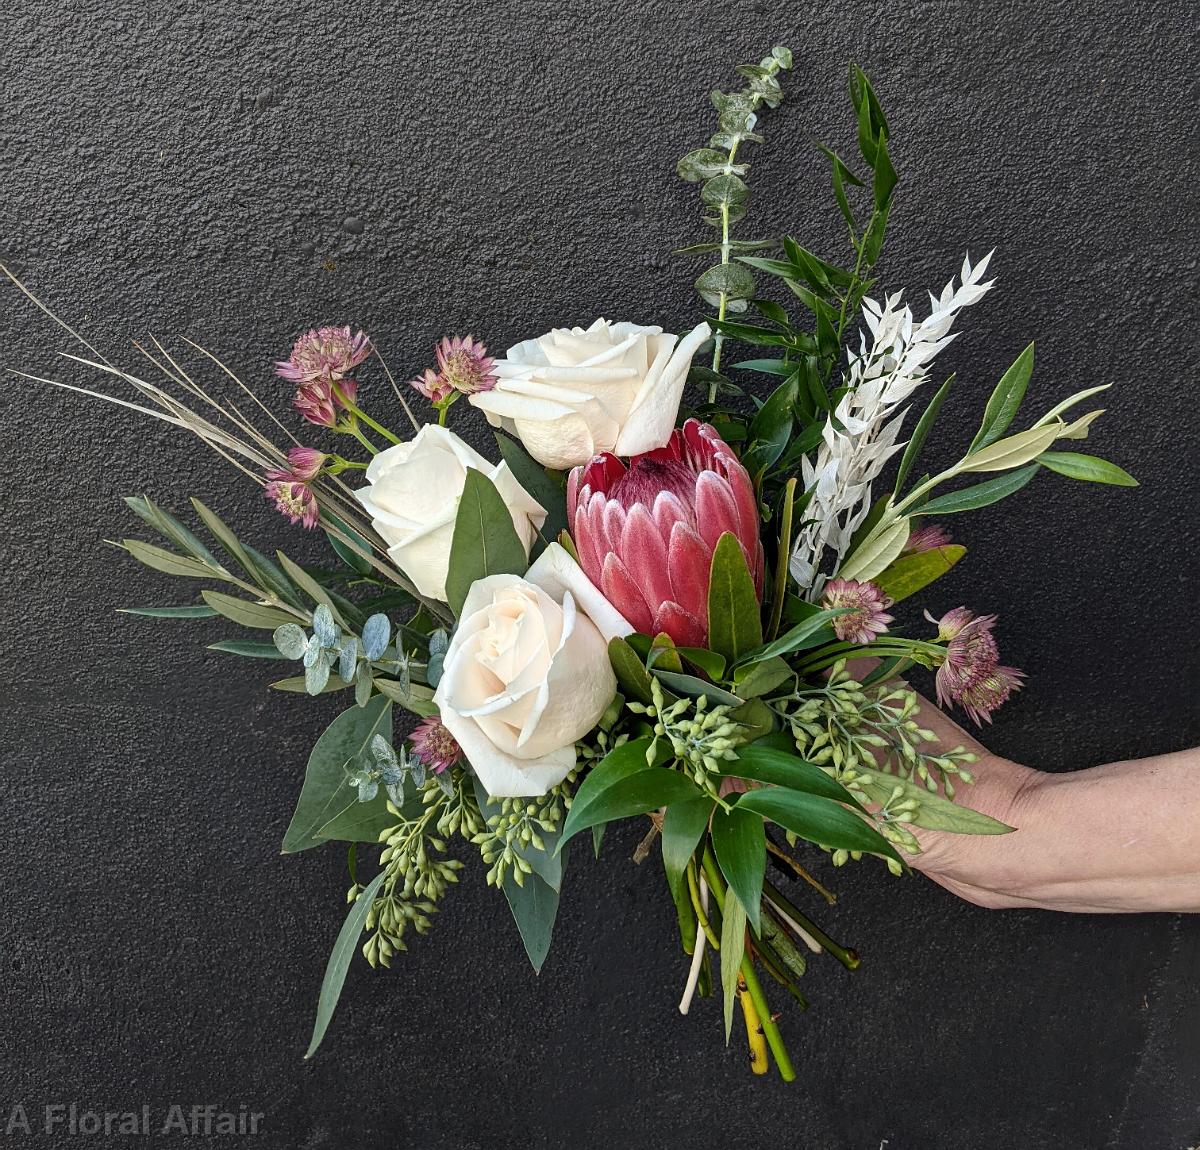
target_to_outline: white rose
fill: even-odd
[[[523,489],[504,462],[493,465],[447,428],[426,424],[412,440],[390,448],[374,456],[365,473],[369,485],[353,493],[372,518],[372,526],[389,545],[388,554],[425,597],[446,601],[446,579],[456,516],[469,467],[480,471],[494,484],[510,512],[518,536],[528,556],[534,537],[546,518],[546,510]]]
[[[589,328],[558,329],[515,345],[495,365],[496,387],[470,396],[470,403],[484,411],[490,422],[517,436],[530,454],[544,466],[562,470],[587,462],[594,454],[608,450],[625,457],[647,452],[665,445],[674,426],[692,357],[711,332],[703,322],[676,345],[676,337],[657,328],[598,320]]]
[[[608,657],[607,640],[633,628],[610,606],[561,546],[551,544],[524,578],[513,575],[495,575],[476,581],[468,592],[457,629],[444,658],[443,673],[434,696],[443,723],[458,742],[485,789],[494,797],[540,796],[560,782],[576,764],[575,742],[595,726],[616,694],[616,680]]]

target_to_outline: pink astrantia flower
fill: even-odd
[[[437,775],[451,767],[461,759],[462,751],[457,741],[437,716],[431,716],[424,719],[412,732],[410,736],[412,755]]]
[[[916,528],[910,533],[902,554],[913,554],[928,551],[951,544],[951,538],[946,530],[937,524],[929,523]]]
[[[306,332],[295,343],[288,360],[276,362],[276,372],[282,377],[298,384],[307,384],[319,381],[341,380],[366,359],[371,350],[369,337],[360,330],[352,336],[350,325],[340,327],[324,327]]]
[[[977,616],[966,607],[957,607],[936,620],[926,612],[926,618],[938,624],[938,640],[947,643],[946,657],[935,673],[938,705],[958,703],[977,724],[990,720],[990,714],[1021,686],[1022,671],[999,665],[1000,654],[993,633],[997,616]]]
[[[410,380],[411,386],[433,403],[437,404],[443,402],[453,390],[450,384],[439,374],[431,369],[426,369],[422,375]]]
[[[822,599],[822,607],[848,609],[848,613],[837,616],[832,621],[833,631],[840,641],[867,645],[879,634],[887,631],[887,626],[894,618],[884,610],[893,603],[875,583],[833,578],[826,585]]]
[[[570,473],[567,492],[568,517],[581,566],[588,577],[637,631],[651,635],[665,632],[680,646],[704,646],[708,636],[707,604],[712,553],[722,535],[729,532],[737,538],[761,598],[764,562],[755,493],[748,473],[712,426],[690,419],[659,449],[631,458],[628,466],[611,453],[602,453]]]
[[[1021,689],[1023,672],[1011,667],[997,666],[988,674],[978,679],[960,693],[958,702],[977,725],[991,721],[991,714],[1007,701],[1012,692]]]
[[[336,381],[337,394],[335,391],[335,382],[329,379],[320,379],[301,383],[293,399],[293,406],[307,421],[317,426],[334,427],[346,403],[354,404],[357,396],[357,384],[353,379],[343,378]]]
[[[494,360],[487,354],[487,348],[469,335],[465,337],[444,337],[435,348],[440,378],[451,389],[465,395],[492,390],[496,383]]]
[[[314,494],[307,484],[294,479],[277,479],[267,483],[265,493],[275,504],[276,508],[294,524],[300,523],[307,528],[314,528],[319,522],[319,508]]]
[[[266,474],[269,480],[293,480],[305,483],[309,482],[317,477],[329,456],[315,449],[301,446],[294,446],[287,451],[288,467],[268,470]]]

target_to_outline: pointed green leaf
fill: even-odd
[[[1033,460],[1053,443],[1062,429],[1062,424],[1055,424],[1032,428],[998,440],[968,455],[959,468],[960,473],[975,473],[1011,470],[1022,466]]]
[[[663,861],[669,886],[674,897],[678,897],[686,868],[704,834],[715,805],[714,801],[705,795],[669,805],[665,810],[661,832],[661,844]]]
[[[784,750],[762,743],[754,743],[738,748],[738,758],[722,765],[721,775],[754,781],[814,795],[861,809],[861,805],[849,791],[817,766],[798,757],[793,750]]]
[[[949,571],[966,554],[966,548],[960,545],[949,544],[922,552],[898,557],[872,581],[894,602],[899,602],[922,589]]]
[[[711,836],[716,859],[732,893],[740,903],[755,933],[760,934],[761,901],[766,855],[765,832],[762,817],[736,805],[727,811],[719,808],[713,812]],[[730,901],[727,893],[726,904],[727,909]]]
[[[983,834],[992,835],[1009,833],[1015,829],[999,821],[889,773],[860,765],[856,770],[859,783],[872,801],[882,803],[887,801],[898,787],[901,791],[901,801],[910,800],[917,804],[913,820],[914,825],[927,829],[969,834]]]
[[[551,476],[549,472],[529,456],[522,446],[515,440],[497,431],[495,436],[503,459],[518,482],[530,496],[546,510],[547,516],[539,532],[544,540],[554,540],[563,530],[568,529],[565,488]]]
[[[209,566],[194,558],[179,555],[169,550],[134,539],[124,539],[120,545],[139,562],[162,573],[175,576],[212,579],[216,575]]]
[[[207,649],[247,657],[280,660],[283,659],[274,643],[267,643],[239,640],[226,640],[209,645]]]
[[[752,650],[741,658],[739,665],[747,665],[817,646],[832,639],[831,621],[847,609],[825,609],[805,604],[813,608],[803,620],[772,642]]]
[[[1049,470],[1073,479],[1119,486],[1133,487],[1140,486],[1136,479],[1117,465],[1097,457],[1085,454],[1066,452],[1043,452],[1038,458],[1038,462],[1046,466]]]
[[[490,479],[477,469],[469,468],[457,512],[446,581],[448,602],[457,617],[468,592],[475,580],[496,574],[523,574],[528,566],[527,554],[517,534],[510,512]]]
[[[923,413],[902,455],[894,486],[896,494],[901,492],[914,464],[918,458],[929,433],[950,390],[954,378],[952,375],[937,391]]]
[[[519,885],[514,881],[505,881],[503,889],[526,952],[536,974],[540,972],[552,942],[552,933],[559,905],[559,893],[536,872],[525,876],[524,884]]]
[[[900,861],[896,851],[887,840],[866,821],[842,805],[824,797],[778,787],[748,791],[739,797],[736,805],[771,820],[799,837],[827,848],[869,852],[885,856]]]
[[[745,945],[746,916],[740,900],[726,893],[722,912],[722,925],[720,955],[720,963],[723,997],[723,1010],[726,1042],[728,1046],[732,1029],[733,1007]]]
[[[217,616],[217,612],[210,606],[204,604],[167,607],[119,608],[117,612],[153,618],[201,618]]]
[[[387,872],[383,870],[359,895],[352,906],[339,933],[330,956],[320,990],[317,1013],[312,1037],[304,1059],[312,1058],[321,1043],[331,1020],[342,990],[351,959],[357,950],[366,919]]]
[[[886,568],[902,551],[910,534],[910,524],[908,518],[901,518],[894,522],[874,538],[866,540],[858,549],[843,562],[837,573],[839,578],[867,581]]]
[[[708,604],[709,610],[709,647],[731,662],[762,645],[762,634],[759,602],[741,545],[733,534],[726,532],[719,539],[711,562]]]
[[[912,515],[934,516],[973,510],[992,504],[1016,492],[1029,483],[1041,466],[1037,462],[1023,468],[1003,474],[995,478],[934,499],[911,512]]]
[[[200,592],[206,603],[219,614],[243,626],[255,629],[273,630],[282,624],[298,622],[297,616],[287,613],[276,607],[239,598],[219,592],[206,589]]]
[[[615,637],[608,644],[609,657],[621,691],[626,698],[647,705],[652,702],[651,679],[643,660],[625,638]]]
[[[1031,342],[1004,374],[994,390],[987,404],[981,425],[968,450],[969,454],[986,447],[1000,438],[1011,424],[1017,413],[1027,388],[1034,365],[1034,344]]]

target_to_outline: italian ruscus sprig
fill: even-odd
[[[734,261],[732,256],[772,246],[774,241],[733,241],[730,227],[745,215],[750,190],[745,180],[750,165],[736,160],[743,143],[762,143],[762,137],[755,132],[760,107],[776,108],[784,100],[778,74],[792,67],[792,54],[788,48],[777,46],[756,65],[739,65],[738,72],[748,81],[743,89],[730,93],[714,91],[711,98],[718,113],[718,131],[710,138],[709,145],[689,152],[677,163],[677,172],[684,180],[701,184],[700,196],[706,210],[705,223],[720,230],[720,240],[682,249],[685,254],[718,253],[718,261],[701,274],[694,285],[705,302],[717,310],[717,319],[724,320],[727,314],[744,311],[755,292],[754,278],[748,268]],[[694,378],[708,384],[710,403],[714,401],[723,378],[720,373],[722,333],[715,334],[711,369],[694,369]]]

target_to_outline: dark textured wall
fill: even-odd
[[[941,288],[968,247],[976,257],[995,245],[999,284],[944,359],[961,379],[938,439],[945,456],[967,437],[990,385],[1032,334],[1040,341],[1032,404],[1113,381],[1097,442],[1143,480],[1133,492],[1042,478],[1024,495],[956,524],[972,555],[936,592],[936,603],[1000,611],[1004,653],[1031,677],[987,735],[996,750],[1055,771],[1176,749],[1197,741],[1195,637],[1197,269],[1196,15],[1191,3],[615,3],[448,4],[120,3],[18,0],[3,23],[2,250],[35,290],[106,349],[134,362],[130,337],[188,334],[226,358],[280,405],[288,394],[267,368],[303,324],[338,320],[364,325],[401,371],[424,366],[436,335],[473,330],[493,346],[600,314],[681,328],[695,319],[691,268],[669,252],[700,235],[695,193],[673,177],[674,159],[710,133],[706,90],[776,41],[796,51],[791,102],[769,121],[753,174],[755,225],[836,253],[839,234],[813,135],[853,148],[841,80],[851,56],[873,75],[891,119],[901,184],[884,272],[889,287]],[[1166,916],[1098,917],[974,910],[919,877],[890,881],[877,866],[839,872],[833,926],[866,956],[857,976],[819,964],[809,978],[815,1009],[784,1021],[801,1075],[793,1087],[751,1079],[711,1005],[682,1020],[674,1010],[684,975],[659,874],[626,862],[639,830],[614,832],[599,865],[578,854],[555,947],[540,979],[529,972],[504,904],[473,870],[427,937],[389,973],[355,968],[328,1042],[312,1064],[301,1063],[326,954],[343,915],[344,859],[338,847],[282,859],[277,853],[310,745],[337,705],[266,693],[264,665],[205,652],[221,624],[168,625],[114,615],[118,605],[178,601],[181,591],[101,545],[132,527],[118,495],[146,491],[179,511],[196,492],[268,545],[283,526],[236,473],[165,427],[11,379],[4,389],[3,548],[3,932],[0,1105],[69,1102],[104,1109],[207,1103],[265,1111],[263,1147],[802,1147],[806,1150],[1183,1150],[1200,1142],[1200,921]],[[67,339],[6,286],[0,343],[4,363],[61,375]]]

